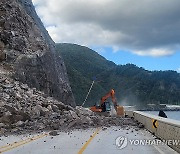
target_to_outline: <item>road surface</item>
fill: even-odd
[[[129,154],[133,153],[134,154],[138,153],[153,154],[178,154],[176,152],[166,145],[139,145],[138,142],[140,140],[152,140],[156,138],[153,135],[144,129],[136,130],[133,126],[127,127],[129,128],[114,127],[102,129],[103,128],[97,128],[85,130],[75,130],[67,133],[63,132],[59,132],[59,136],[51,136],[46,132],[40,134],[28,135],[12,136],[4,137],[0,137],[0,151],[5,154],[50,154],[82,154],[80,153],[89,154],[118,154],[120,153],[125,154]],[[127,145],[125,140],[121,141],[123,136],[123,139],[127,138]],[[132,145],[130,141],[138,141],[133,143]]]

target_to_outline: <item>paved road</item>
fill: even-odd
[[[133,153],[134,154],[138,153],[153,154],[178,154],[169,147],[165,145],[157,145],[159,146],[151,145],[138,145],[137,146],[138,142],[133,142],[137,144],[132,146],[130,141],[137,141],[147,139],[151,139],[151,140],[155,138],[147,131],[143,129],[139,130],[136,130],[132,127],[128,129],[126,128],[123,129],[119,127],[113,127],[103,130],[102,128],[83,130],[76,130],[68,133],[62,132],[58,133],[61,134],[53,137],[48,135],[48,133],[36,134],[28,136],[17,136],[1,137],[0,144],[0,150],[2,153],[9,154],[50,154],[48,153],[55,154],[78,154],[82,153],[87,154],[118,154],[120,153],[125,154],[129,154]],[[127,147],[124,139],[123,142],[119,142],[120,140],[116,143],[116,139],[122,139],[121,136],[127,139]],[[125,146],[123,149],[118,148],[117,144],[122,147]]]

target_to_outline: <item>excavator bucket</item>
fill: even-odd
[[[123,106],[119,106],[118,104],[117,108],[117,112],[116,110],[118,116],[124,116],[124,107]]]

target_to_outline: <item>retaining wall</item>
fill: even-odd
[[[131,117],[135,117],[133,118],[138,121],[144,125],[146,129],[147,129],[151,132],[156,136],[163,140],[178,140],[180,141],[180,121],[176,120],[168,119],[169,118],[164,118],[157,116],[142,112],[138,111],[126,111],[125,114]],[[171,145],[171,149],[172,148],[178,152],[180,153],[180,144],[179,142],[179,145]],[[170,144],[172,144],[171,142]]]

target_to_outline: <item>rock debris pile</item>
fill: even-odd
[[[89,127],[96,127],[103,126],[107,127],[115,125],[121,126],[128,125],[137,125],[134,121],[128,118],[111,117],[99,116],[92,112],[88,109],[81,107],[72,108],[71,106],[63,104],[63,103],[56,100],[39,91],[34,88],[29,88],[27,85],[6,77],[0,74],[0,128],[1,134],[12,133],[17,133],[17,134],[21,133],[37,131],[46,130],[62,130],[64,131],[72,129],[85,129]]]

